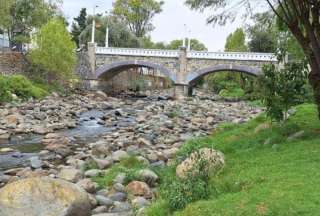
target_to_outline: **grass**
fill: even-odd
[[[133,180],[137,178],[137,171],[138,171],[147,167],[135,157],[131,156],[122,160],[117,164],[113,166],[109,169],[103,174],[97,177],[94,177],[93,180],[94,181],[98,184],[100,188],[104,188],[112,185],[115,178],[119,173],[124,173],[127,175],[126,176],[124,184],[128,183]]]
[[[320,122],[316,117],[316,109],[314,105],[307,104],[296,107],[297,111],[285,124],[273,124],[271,128],[255,133],[254,129],[259,125],[267,121],[264,115],[242,125],[224,124],[214,131],[212,136],[189,141],[182,148],[177,157],[180,161],[193,151],[203,147],[210,147],[223,151],[226,158],[226,165],[224,170],[216,176],[212,176],[209,181],[210,195],[208,199],[191,203],[184,209],[178,212],[170,212],[166,198],[161,196],[146,211],[146,215],[164,216],[164,215],[187,216],[195,215],[199,216],[258,215],[319,215],[320,209],[320,174],[319,170],[320,164]],[[162,175],[162,182],[174,180],[174,167],[169,167],[166,175]],[[294,140],[288,141],[288,136],[302,130],[305,132],[303,136]]]

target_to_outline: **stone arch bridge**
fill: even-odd
[[[278,64],[277,60],[274,54],[268,53],[220,52],[187,51],[185,47],[178,50],[162,50],[146,49],[124,48],[114,48],[98,47],[94,44],[89,44],[88,49],[89,60],[92,73],[93,80],[105,80],[110,78],[127,69],[137,67],[143,67],[152,68],[159,71],[164,76],[170,78],[176,87],[176,96],[179,97],[183,95],[187,92],[187,87],[192,87],[198,79],[208,74],[223,71],[227,71],[242,72],[256,76],[262,75],[262,66],[267,63]]]

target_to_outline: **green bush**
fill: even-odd
[[[19,98],[25,100],[32,98],[39,99],[44,97],[49,93],[43,89],[38,87],[25,77],[21,75],[14,75],[12,76],[0,76],[0,102],[8,102],[12,100],[12,94],[14,94]]]
[[[219,92],[219,96],[226,98],[241,98],[245,96],[245,91],[243,89],[239,88],[234,88],[230,89],[224,89]]]
[[[185,208],[186,205],[195,201],[208,198],[209,194],[209,192],[208,183],[197,177],[192,177],[184,180],[179,180],[174,181],[167,185],[167,189],[164,194],[168,202],[168,204],[169,208],[173,211],[178,210]]]
[[[8,79],[6,77],[2,76],[0,76],[0,103],[3,102],[8,102],[12,100],[12,98],[8,82]]]

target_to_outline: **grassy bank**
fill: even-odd
[[[150,216],[171,215],[183,216],[240,215],[318,215],[320,211],[320,174],[319,170],[320,164],[320,122],[316,117],[316,110],[315,105],[306,105],[297,106],[296,111],[285,124],[274,124],[270,127],[261,127],[262,124],[269,123],[263,115],[243,125],[236,125],[226,124],[215,130],[212,136],[201,139],[189,141],[180,151],[178,158],[184,158],[194,150],[204,147],[209,147],[220,150],[225,154],[226,166],[218,175],[210,177],[208,185],[209,195],[207,199],[190,203],[183,209],[179,211],[172,211],[169,207],[170,198],[166,197],[166,182],[176,182],[174,165],[164,170],[158,170],[162,177],[159,196],[157,200],[145,213]],[[295,134],[304,130],[304,133]],[[260,124],[260,130],[256,129]]]

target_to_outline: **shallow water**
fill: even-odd
[[[10,148],[14,150],[13,152],[0,154],[0,170],[4,170],[12,168],[27,166],[30,158],[36,156],[44,147],[41,143],[43,136],[41,135],[30,134],[26,135],[13,136],[8,142],[0,144],[0,148]],[[79,119],[78,126],[72,129],[66,129],[59,131],[55,131],[63,136],[69,137],[73,137],[78,144],[83,144],[93,142],[99,138],[103,134],[107,132],[116,129],[114,128],[108,128],[103,125],[99,124],[99,121],[105,113],[97,110],[92,110],[82,114]]]

